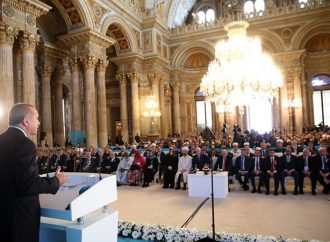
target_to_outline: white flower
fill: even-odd
[[[132,236],[135,240],[136,239],[139,237],[139,233],[136,231],[135,230],[132,234]]]

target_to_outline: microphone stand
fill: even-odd
[[[211,200],[212,216],[212,238],[214,242],[215,240],[215,221],[214,216],[215,218],[214,203],[214,188],[213,171],[213,167],[212,158],[211,160]]]

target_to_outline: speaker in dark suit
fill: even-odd
[[[298,157],[296,160],[296,169],[299,175],[299,190],[300,194],[304,194],[303,188],[304,186],[304,178],[308,176],[311,180],[311,190],[313,195],[316,195],[315,188],[316,190],[316,178],[314,168],[314,160],[312,156],[310,156],[310,152],[308,148],[307,148],[303,150],[303,155]]]
[[[280,174],[282,170],[280,159],[279,157],[275,156],[275,151],[274,149],[270,149],[269,151],[269,155],[265,160],[265,164],[263,168],[264,178],[265,183],[266,187],[266,195],[270,194],[269,193],[269,181],[272,176],[274,179],[275,187],[274,191],[274,195],[278,195],[278,190],[279,184]]]
[[[280,176],[281,186],[282,194],[284,195],[286,194],[285,183],[285,177],[290,176],[294,178],[294,185],[295,183],[294,191],[294,195],[298,195],[299,175],[297,171],[296,170],[296,158],[293,154],[292,156],[292,151],[291,147],[288,147],[285,152],[285,155],[281,157],[281,162],[282,170]]]
[[[40,211],[39,194],[44,193],[50,193],[55,194],[59,188],[60,184],[63,184],[68,177],[62,173],[57,173],[55,177],[49,178],[39,176],[37,163],[35,155],[36,151],[36,146],[26,135],[36,135],[39,124],[37,111],[32,105],[24,104],[17,104],[10,110],[9,117],[9,127],[5,132],[0,135],[0,191],[1,195],[0,204],[0,241],[13,242],[20,242],[24,241],[35,242],[39,242]]]

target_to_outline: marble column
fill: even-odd
[[[161,130],[161,138],[167,137],[167,121],[165,103],[165,97],[164,82],[163,78],[160,78],[159,85],[159,101],[161,116],[161,126],[160,124]]]
[[[139,90],[139,78],[138,74],[134,72],[129,74],[129,77],[131,81],[131,85],[132,105],[132,136],[134,137],[137,135],[135,134],[141,135],[140,115],[140,109]]]
[[[72,58],[69,63],[71,73],[72,93],[72,130],[75,131],[82,131],[81,109],[80,94],[80,90],[79,69],[79,64],[77,58]]]
[[[8,114],[10,107],[14,104],[14,100],[13,65],[13,57],[12,52],[14,40],[18,33],[16,29],[12,26],[8,26],[0,22],[0,88],[1,92],[0,99],[0,108],[2,113],[0,116],[0,134],[8,127]]]
[[[108,66],[108,61],[104,60],[100,60],[98,64],[97,65],[97,77],[98,75],[97,84],[97,93],[98,103],[97,107],[98,125],[98,142],[99,146],[103,147],[107,145],[108,138],[107,121],[107,115],[106,96],[105,75],[107,64]]]
[[[157,74],[152,74],[148,76],[151,82],[152,92],[152,94],[154,97],[155,102],[159,105],[156,111],[160,111],[160,103],[159,88],[159,84],[160,76]],[[160,118],[156,117],[158,118],[154,118],[154,120],[155,126],[154,124],[155,132],[156,134],[160,134],[160,128],[159,130],[160,122]]]
[[[90,146],[97,147],[98,141],[97,129],[96,114],[96,105],[95,82],[95,67],[97,62],[97,58],[93,56],[86,56],[82,58],[82,62],[84,66],[84,75],[85,81],[84,79],[85,101],[84,100],[85,108],[85,113],[86,135],[86,145]]]
[[[173,120],[174,128],[173,132],[175,133],[179,133],[181,136],[181,128],[180,111],[180,102],[179,95],[180,85],[178,82],[174,82],[173,85]]]
[[[45,66],[42,70],[42,107],[41,124],[43,132],[45,132],[47,137],[47,141],[50,146],[53,146],[53,142],[52,123],[51,100],[51,87],[50,82],[51,74],[52,70],[50,66]]]
[[[284,83],[283,87],[280,88],[280,104],[281,122],[281,126],[282,130],[284,128],[288,129],[289,125],[289,117],[288,110],[285,106],[287,103],[288,102],[287,87],[286,74],[283,81]]]
[[[116,75],[117,80],[119,80],[120,86],[120,109],[121,129],[121,135],[122,135],[125,142],[128,142],[129,137],[128,136],[128,121],[127,102],[127,82],[126,75],[124,74],[120,75]]]
[[[63,81],[65,72],[62,66],[58,66],[56,70],[55,89],[55,115],[54,120],[55,118],[54,131],[54,144],[56,143],[57,145],[64,146],[65,142],[64,131],[64,127],[63,106]]]
[[[301,68],[295,68],[293,73],[294,91],[294,99],[300,101],[302,104],[302,97],[301,78]],[[295,109],[295,128],[296,132],[300,133],[302,132],[303,124],[303,107],[301,106],[296,108]]]
[[[23,101],[24,103],[28,103],[34,105],[36,104],[36,100],[35,79],[35,73],[34,54],[37,42],[39,41],[39,36],[28,32],[23,32],[22,38],[21,39],[22,61],[22,74],[23,96]]]

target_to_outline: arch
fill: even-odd
[[[292,49],[296,50],[297,49],[304,49],[307,44],[309,40],[310,40],[317,35],[321,34],[330,33],[330,18],[328,18],[328,19],[322,22],[313,22],[298,30],[292,38]]]
[[[80,22],[77,22],[79,17],[81,21],[81,24],[85,25],[86,27],[93,28],[95,27],[92,10],[91,10],[89,5],[86,1],[74,0],[50,0],[58,9],[63,17],[66,23],[68,29],[72,29],[74,26],[74,24],[78,24]],[[80,24],[79,27],[81,27]]]
[[[284,51],[283,47],[284,45],[283,40],[278,36],[277,35],[267,31],[253,31],[255,30],[248,32],[248,36],[250,36],[259,37],[261,41],[264,53],[265,52],[269,52],[273,53],[280,52]]]
[[[213,58],[204,53],[197,51],[199,52],[194,52],[189,55],[184,61],[183,67],[187,69],[196,69],[207,68],[210,61]]]
[[[176,25],[180,25],[184,22],[184,18],[187,16],[189,11],[194,4],[195,4],[196,0],[175,0],[169,2],[166,14],[167,18],[167,26],[170,28],[172,28],[176,26]],[[180,15],[177,14],[180,13]]]
[[[195,41],[184,44],[175,50],[173,54],[172,59],[171,66],[174,67],[183,67],[184,64],[188,57],[192,55],[192,54],[199,53],[205,54],[207,56],[211,59],[215,58],[214,57],[215,50],[214,46],[210,43],[205,41]]]
[[[138,52],[137,42],[134,38],[135,35],[133,31],[129,26],[125,20],[120,17],[113,14],[114,13],[110,13],[106,15],[100,20],[100,32],[105,35],[106,35],[107,31],[110,26],[110,25],[114,24],[119,27],[127,39],[128,40],[129,48],[132,52]],[[118,53],[119,49],[120,49],[117,42],[115,45],[117,53]]]

